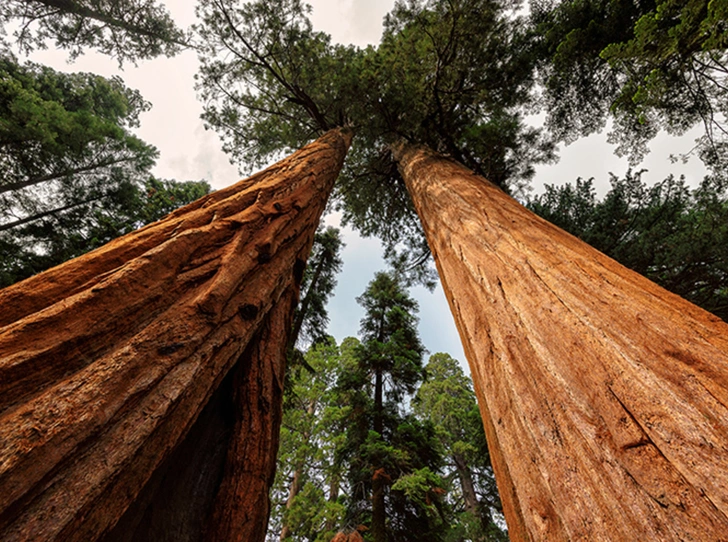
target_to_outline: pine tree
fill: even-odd
[[[150,107],[138,92],[128,88],[117,78],[109,79],[86,73],[65,74],[37,64],[19,64],[10,56],[1,56],[0,61],[0,223],[0,287],[6,286],[96,248],[117,237],[163,217],[167,213],[206,194],[210,187],[204,182],[178,183],[154,179],[150,172],[158,152],[132,134],[131,129],[138,125],[138,116]]]
[[[432,425],[421,423],[400,406],[407,401],[423,377],[422,358],[424,350],[417,334],[415,313],[418,307],[395,274],[379,272],[357,300],[366,309],[361,324],[361,343],[355,352],[356,368],[340,376],[339,387],[344,391],[351,409],[343,454],[349,466],[349,504],[347,518],[350,525],[366,524],[369,528],[372,540],[376,542],[414,538],[421,540],[437,540],[444,530],[437,508],[440,490],[440,480],[436,473],[441,461],[434,439]]]
[[[276,504],[273,511],[271,532],[282,540],[317,542],[329,542],[343,521],[345,509],[340,493],[343,472],[339,456],[344,439],[344,422],[350,411],[335,385],[340,375],[354,368],[353,352],[359,343],[354,339],[346,339],[339,349],[331,337],[312,346],[305,354],[307,369],[296,367],[290,376],[291,384],[286,391],[276,483],[273,488],[273,497]]]

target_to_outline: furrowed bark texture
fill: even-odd
[[[236,374],[234,405],[236,418],[232,441],[228,451],[222,485],[215,501],[207,535],[203,540],[234,542],[265,541],[270,509],[269,489],[274,481],[281,420],[284,377],[288,338],[291,331],[293,313],[298,296],[297,284],[295,289],[290,287],[282,302],[276,306],[258,341],[253,343],[249,358]]]
[[[538,217],[486,181],[460,165],[426,149],[402,143],[394,147],[399,166],[424,227],[472,371],[511,540],[556,541],[728,541],[728,324],[661,288]]]
[[[285,160],[229,188],[211,194],[155,223],[79,258],[0,291],[0,479],[0,530],[2,540],[96,540],[109,531],[138,496],[154,494],[149,484],[170,488],[183,466],[167,464],[236,362],[248,380],[230,386],[241,417],[227,424],[233,428],[229,453],[214,452],[225,475],[220,489],[207,490],[219,507],[236,506],[236,488],[254,485],[259,505],[261,485],[270,481],[270,464],[275,456],[280,409],[281,360],[276,346],[297,291],[318,222],[350,142],[350,135],[333,130]],[[253,468],[249,473],[231,458],[230,453],[248,453]],[[154,475],[165,463],[170,476]],[[208,446],[203,437],[189,446]],[[259,333],[259,344],[247,348]],[[215,513],[229,516],[235,512],[223,510]],[[247,475],[250,481],[240,481],[236,476]],[[240,507],[244,516],[251,508]]]

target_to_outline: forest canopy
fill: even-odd
[[[410,269],[421,269],[429,254],[390,148],[398,139],[423,144],[460,162],[506,190],[517,193],[532,180],[535,165],[555,160],[555,143],[602,130],[609,118],[615,123],[611,137],[619,153],[628,151],[635,160],[645,155],[647,143],[661,130],[680,135],[699,123],[705,130],[695,150],[715,175],[723,176],[726,163],[723,135],[726,109],[725,34],[720,7],[701,1],[632,5],[605,1],[533,2],[527,17],[518,3],[477,0],[439,1],[398,1],[385,19],[381,44],[364,48],[332,44],[330,37],[312,28],[307,5],[298,0],[240,3],[229,0],[206,0],[199,3],[197,29],[204,43],[198,89],[205,104],[204,119],[223,136],[226,150],[241,163],[250,166],[300,146],[303,141],[333,126],[350,126],[357,134],[333,196],[347,223],[384,241],[390,260]],[[524,122],[527,115],[542,110],[547,114],[546,127],[534,127]]]
[[[457,204],[429,207],[429,218],[456,217],[436,231],[462,272],[452,282],[486,284],[480,306],[462,312],[478,324],[468,349],[491,347],[488,369],[511,382],[485,390],[511,415],[516,400],[530,393],[531,404],[509,418],[511,444],[534,446],[523,470],[546,486],[564,443],[556,420],[570,416],[521,366],[553,345],[546,316],[567,306],[544,276],[562,265],[553,237],[602,263],[601,255],[526,212],[503,193],[523,198],[538,166],[556,160],[557,145],[611,127],[616,149],[638,163],[657,133],[683,134],[699,125],[703,134],[694,149],[711,173],[695,188],[674,175],[648,187],[637,169],[611,178],[611,190],[599,200],[592,180],[550,187],[527,201],[532,210],[629,267],[722,318],[728,317],[727,75],[725,6],[701,0],[598,0],[532,1],[529,11],[517,0],[398,0],[384,21],[380,44],[363,47],[335,43],[311,24],[311,9],[302,0],[198,0],[198,22],[188,34],[178,28],[161,3],[153,0],[9,0],[0,10],[0,22],[6,30],[0,61],[0,288],[99,247],[209,193],[208,182],[158,179],[151,171],[160,153],[134,133],[150,104],[121,78],[60,71],[15,57],[54,43],[73,59],[86,50],[100,51],[122,65],[178,52],[194,43],[200,66],[196,81],[205,125],[220,134],[225,152],[243,169],[255,170],[324,134],[325,142],[283,188],[274,166],[266,189],[235,188],[246,195],[233,201],[251,215],[205,216],[207,230],[220,235],[211,256],[192,256],[184,270],[174,260],[158,266],[172,285],[182,275],[189,281],[188,310],[208,338],[222,318],[232,331],[211,356],[237,348],[235,331],[244,328],[249,337],[216,378],[227,382],[215,392],[219,406],[257,407],[273,428],[265,452],[275,451],[282,416],[281,446],[270,537],[323,542],[344,531],[375,542],[416,540],[506,540],[502,514],[516,493],[498,495],[482,424],[495,435],[505,415],[488,419],[458,361],[445,353],[428,354],[417,329],[417,305],[408,287],[435,283],[422,208],[434,192],[447,193],[444,178],[469,184]],[[340,211],[343,224],[382,241],[390,268],[377,274],[357,300],[364,313],[358,337],[337,342],[328,335],[328,304],[343,264],[341,231],[318,225],[321,210]],[[522,278],[535,291],[547,284],[546,294],[525,303],[508,331],[501,333],[478,312],[486,303],[511,302]],[[521,236],[502,243],[468,211],[473,194],[502,203],[492,212],[504,238],[514,220],[500,213],[519,214]],[[242,381],[254,386],[270,377],[271,397],[246,405],[243,393],[219,399]],[[147,349],[166,371],[186,344],[171,341]],[[637,441],[618,445],[617,455],[653,444],[630,411]],[[631,388],[594,396],[622,413]],[[535,454],[543,442],[559,441],[550,466],[539,465]],[[571,342],[554,347],[550,369],[571,358],[562,354],[582,340],[576,331]],[[511,249],[517,262],[504,265],[510,284],[489,273]],[[567,333],[587,327],[574,310],[560,321]],[[316,213],[285,193],[293,185],[318,205]],[[202,201],[196,219],[231,194],[224,190]],[[417,163],[431,191],[416,193],[411,165]],[[277,218],[305,217],[276,238]],[[601,359],[610,360],[619,338],[598,343]],[[220,431],[244,431],[233,414],[226,412]],[[446,291],[453,310],[474,290]],[[252,223],[270,236],[244,246]],[[543,273],[521,260],[519,250],[539,256]],[[260,377],[248,378],[245,372],[247,360],[262,361]],[[528,325],[546,333],[529,344]],[[331,179],[305,192],[305,180],[324,179]],[[504,472],[505,461],[498,447],[493,462]],[[335,179],[353,133],[353,141],[340,175]],[[563,371],[583,385],[578,369]],[[477,375],[482,393],[490,375]],[[544,125],[534,125],[534,114],[546,115]],[[185,244],[170,227],[169,239]],[[543,501],[551,507],[556,491]]]

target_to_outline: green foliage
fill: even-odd
[[[154,0],[4,0],[0,13],[0,29],[10,23],[18,27],[14,34],[15,41],[24,53],[37,48],[46,48],[48,40],[53,40],[57,48],[68,49],[72,59],[76,58],[87,48],[93,49],[117,59],[121,65],[125,61],[136,61],[162,55],[172,55],[178,52],[181,46],[187,46],[185,35],[174,23],[166,9]]]
[[[443,488],[452,517],[449,522],[451,526],[447,538],[453,540],[507,540],[507,535],[492,518],[500,515],[501,506],[491,465],[479,410],[476,401],[471,379],[465,375],[458,361],[445,353],[432,354],[425,368],[426,377],[417,390],[413,403],[414,412],[419,418],[432,424],[444,454],[449,460],[445,463]]]
[[[422,360],[423,348],[417,335],[415,313],[417,305],[405,290],[397,276],[391,273],[377,273],[365,292],[356,300],[366,309],[360,332],[362,342],[354,351],[355,367],[339,376],[338,386],[351,410],[346,420],[346,441],[339,454],[348,467],[349,496],[346,525],[353,526],[361,524],[369,526],[371,535],[377,530],[373,513],[377,491],[381,490],[387,536],[392,540],[438,540],[445,528],[438,510],[441,483],[436,474],[442,462],[432,426],[418,420],[401,407],[423,377]]]
[[[388,400],[398,404],[406,395],[414,392],[416,385],[422,377],[422,357],[424,350],[417,333],[417,319],[415,315],[418,307],[416,302],[403,287],[399,278],[392,273],[378,272],[357,301],[365,309],[365,317],[361,320],[360,333],[362,343],[357,354],[361,370],[367,379],[374,379],[378,373],[389,378],[386,391]]]
[[[412,313],[417,306],[393,274],[379,273],[359,300],[367,310],[361,329],[362,342],[348,337],[338,349],[332,339],[313,345],[305,355],[309,370],[294,365],[286,396],[276,479],[272,492],[273,508],[268,536],[298,541],[328,542],[335,532],[365,526],[364,537],[372,541],[373,527],[372,501],[375,479],[383,482],[386,513],[386,536],[392,541],[504,541],[508,538],[492,518],[500,506],[471,382],[462,372],[457,361],[442,353],[431,357],[425,377],[421,364],[422,351],[415,333],[401,328],[416,325]],[[465,462],[480,500],[475,515],[465,510],[457,464]],[[413,402],[410,394],[421,383]],[[409,412],[409,404],[414,405],[416,416]],[[414,357],[406,352],[414,346]],[[402,343],[403,336],[412,342]],[[383,385],[377,394],[378,381]]]
[[[641,172],[629,172],[624,179],[611,178],[612,187],[603,200],[597,201],[592,180],[577,179],[576,185],[548,186],[545,193],[528,204],[533,211],[582,239],[626,266],[646,276],[662,286],[728,321],[728,183],[718,178],[708,176],[697,189],[691,191],[682,179],[670,177],[650,188],[641,180]]]
[[[65,74],[33,63],[20,65],[10,56],[0,56],[0,285],[5,286],[97,247],[111,239],[161,217],[172,209],[189,202],[209,191],[207,183],[189,183],[181,184],[153,179],[150,173],[158,152],[133,135],[129,130],[138,125],[139,115],[149,107],[138,92],[125,87],[119,78],[108,79],[88,73]]]
[[[331,45],[329,35],[313,31],[307,15],[311,9],[300,0],[278,0],[270,2],[240,2],[233,0],[203,0],[198,3],[197,14],[202,23],[196,27],[202,46],[198,88],[205,103],[204,120],[221,133],[225,150],[247,170],[257,169],[279,154],[292,152],[326,129],[345,124],[343,108],[351,99],[341,95],[340,81],[354,69],[350,62],[355,49]]]
[[[531,164],[548,156],[551,146],[540,146],[536,130],[524,126],[518,108],[531,99],[532,73],[522,20],[513,14],[506,3],[489,0],[427,1],[399,1],[385,20],[385,31],[378,52],[381,74],[377,94],[370,99],[372,106],[381,109],[380,117],[389,123],[378,132],[403,136],[408,140],[424,143],[441,152],[447,153],[495,183],[505,187],[508,183],[532,176]]]
[[[340,254],[344,246],[338,229],[331,227],[319,229],[315,235],[311,253],[308,262],[301,284],[302,298],[295,312],[293,328],[289,343],[292,348],[300,338],[310,344],[327,339],[326,331],[329,320],[326,305],[337,284],[336,276],[341,270],[343,263]]]
[[[126,88],[119,78],[107,79],[90,74],[64,74],[36,64],[18,65],[12,57],[0,57],[0,218],[3,224],[90,199],[98,199],[109,186],[147,176],[158,152],[131,134],[128,129],[138,125],[138,115],[150,107],[137,92]]]
[[[437,516],[438,511],[434,503],[444,491],[441,486],[443,482],[441,477],[437,474],[431,471],[429,467],[414,470],[410,473],[400,476],[392,485],[392,491],[398,491],[403,493],[406,498],[422,509],[426,510],[430,515]]]
[[[398,2],[386,20],[383,41],[377,49],[334,46],[327,35],[313,31],[304,5],[298,0],[261,1],[241,3],[230,0],[204,0],[197,11],[203,22],[198,29],[206,48],[202,54],[199,88],[205,101],[205,121],[222,134],[228,152],[248,167],[257,166],[280,153],[290,151],[330,127],[347,125],[357,134],[334,193],[345,220],[366,235],[376,235],[384,241],[389,259],[407,270],[426,261],[429,253],[409,198],[388,146],[399,138],[424,143],[459,160],[503,187],[527,181],[533,173],[532,164],[553,158],[553,145],[537,130],[524,125],[519,108],[529,99],[532,85],[531,65],[521,21],[508,6],[491,0],[421,1]],[[430,278],[426,272],[418,277],[426,282]]]
[[[704,134],[697,147],[704,161],[717,170],[724,169],[728,161],[725,116],[728,112],[728,34],[725,3],[706,0],[650,0],[646,2],[627,0],[570,0],[562,3],[532,2],[532,18],[536,34],[540,37],[538,53],[542,59],[541,67],[549,112],[549,125],[566,140],[602,129],[610,112],[616,123],[610,139],[619,144],[617,153],[630,155],[633,161],[639,160],[647,150],[646,143],[662,130],[679,135],[698,124],[703,124]]]
[[[329,542],[342,523],[345,512],[344,495],[340,493],[344,470],[338,456],[345,439],[344,424],[351,408],[342,399],[335,385],[340,374],[351,370],[354,366],[353,352],[359,341],[347,338],[339,348],[331,338],[311,347],[305,355],[306,361],[313,371],[304,370],[301,366],[294,367],[290,385],[287,390],[276,477],[272,492],[271,533],[278,535],[285,524],[290,531],[291,541]],[[292,496],[291,490],[297,472],[298,487]]]

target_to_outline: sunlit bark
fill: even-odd
[[[427,236],[471,368],[511,539],[542,541],[728,540],[728,324],[661,288],[538,217],[484,179],[452,161],[423,148],[401,143],[395,154]]]
[[[256,534],[266,527],[267,507],[249,507],[245,488],[255,488],[251,498],[261,503],[272,475],[280,414],[281,360],[266,357],[285,347],[294,302],[316,228],[350,142],[350,135],[334,130],[279,163],[227,189],[213,193],[157,222],[88,254],[0,291],[0,525],[3,540],[96,540],[108,532],[111,539],[125,537],[112,529],[128,509],[124,524],[138,527],[157,509],[167,509],[169,527],[187,521],[191,527],[176,540],[192,539],[206,530],[203,511],[226,523],[249,522]],[[187,458],[200,456],[200,465],[208,466],[202,447],[219,460],[217,487],[208,486],[216,472],[184,474]],[[174,515],[170,502],[194,502],[196,484],[208,485],[198,509]],[[219,446],[214,438],[184,438],[192,431],[221,437],[226,446]],[[234,399],[235,415],[221,405]],[[176,487],[187,488],[191,493],[181,499]],[[211,424],[195,423],[202,412]],[[246,375],[235,380],[232,368]],[[224,532],[243,532],[237,526]],[[244,468],[248,459],[255,468]]]

